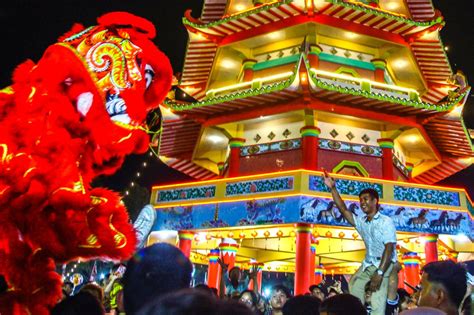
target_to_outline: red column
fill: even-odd
[[[315,269],[314,276],[315,274],[315,279],[314,284],[318,284],[322,282],[323,281],[324,271],[324,267],[321,265],[320,265]]]
[[[302,223],[298,223],[296,226],[296,255],[295,282],[294,287],[295,295],[305,294],[308,290],[310,285],[309,282],[310,265],[311,249],[310,250],[311,242],[311,225]]]
[[[318,69],[319,67],[319,55],[322,51],[322,49],[320,46],[313,44],[311,44],[310,47],[310,51],[308,54],[308,60],[311,68]]]
[[[229,164],[229,177],[234,177],[239,176],[240,172],[240,158],[241,148],[244,144],[245,143],[245,139],[241,138],[233,138],[229,140],[230,151]]]
[[[393,165],[393,151],[394,143],[392,139],[384,138],[380,139],[377,140],[377,141],[382,149],[382,167],[383,179],[389,180],[393,180],[394,178]]]
[[[238,245],[234,239],[228,238],[224,238],[222,242],[221,242],[219,246],[221,258],[223,262],[227,265],[228,265],[228,271],[234,267],[235,263],[236,254],[238,249]]]
[[[219,285],[221,270],[220,264],[218,262],[218,258],[220,257],[219,253],[220,253],[219,249],[212,249],[208,255],[209,263],[208,268],[207,281],[207,285],[212,288],[217,288],[215,289],[219,290]]]
[[[242,61],[243,72],[242,81],[245,82],[252,81],[254,73],[253,68],[257,61],[252,59],[246,59]]]
[[[371,62],[375,67],[374,76],[374,81],[382,83],[385,83],[384,72],[385,74],[386,65],[386,61],[382,59],[372,59]]]
[[[310,247],[310,263],[309,284],[311,285],[315,284],[316,279],[315,270],[316,249],[316,243],[312,241]]]
[[[309,170],[318,170],[318,157],[319,139],[320,129],[314,126],[306,126],[302,128],[301,127],[300,131],[302,138],[302,163],[303,168]]]
[[[425,262],[426,264],[434,261],[438,261],[438,251],[437,247],[438,235],[434,234],[424,235],[425,243]]]
[[[417,253],[412,252],[408,252],[403,255],[402,260],[405,268],[405,282],[409,283],[412,287],[416,287],[419,283],[420,277],[420,262],[421,260]],[[414,291],[409,287],[405,285],[405,289],[411,294]]]
[[[192,246],[192,242],[194,235],[194,233],[189,231],[179,231],[178,234],[179,242],[178,246],[185,256],[189,258]]]

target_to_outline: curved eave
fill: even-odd
[[[435,145],[439,150],[441,152],[454,157],[474,157],[474,148],[471,141],[470,136],[461,118],[455,119],[451,119],[445,115],[431,120],[424,125],[425,129]]]
[[[187,159],[175,158],[168,158],[160,157],[161,160],[170,167],[176,170],[193,178],[200,180],[208,180],[217,179],[218,175],[198,165]]]
[[[441,163],[435,167],[413,178],[413,183],[425,184],[429,185],[437,183],[450,176],[461,171],[471,165],[471,163],[467,163],[465,159],[455,158],[443,158]]]
[[[308,22],[312,20],[311,16],[320,15],[324,15],[355,23],[376,29],[404,36],[417,33],[434,26],[444,24],[442,16],[429,21],[415,21],[400,15],[362,5],[334,0],[329,0],[327,4],[310,14],[307,12],[306,8],[300,7],[289,0],[284,1],[269,3],[241,13],[225,17],[221,19],[209,23],[205,23],[194,19],[188,15],[183,18],[183,25],[212,36],[223,37],[248,30],[267,24],[275,22],[299,15],[304,14],[308,16]]]
[[[310,89],[313,93],[314,97],[319,98],[338,103],[347,104],[353,107],[364,108],[399,115],[428,115],[443,112],[447,112],[454,108],[465,96],[466,92],[460,95],[454,100],[450,102],[439,104],[433,104],[411,100],[354,89],[342,87],[324,82],[310,74],[311,82]]]
[[[177,115],[186,114],[211,115],[257,107],[263,104],[267,105],[272,103],[289,101],[302,95],[297,81],[295,82],[296,75],[294,74],[286,80],[262,86],[261,88],[248,89],[216,97],[193,103],[187,104],[172,102],[165,102],[166,106],[173,110]]]

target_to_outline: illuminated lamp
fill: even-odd
[[[354,232],[352,235],[352,236],[355,241],[358,237],[358,233]]]
[[[331,238],[332,236],[332,232],[331,231],[327,231],[325,235],[327,238]]]
[[[270,232],[269,231],[265,231],[264,234],[264,235],[267,239],[270,235]]]
[[[313,232],[313,236],[316,238],[320,236],[320,235],[316,230]]]
[[[342,238],[340,239],[344,238],[345,234],[344,232],[341,232],[338,234],[339,238]]]
[[[239,235],[240,240],[241,239],[245,238],[245,233],[241,232]]]
[[[255,238],[258,234],[257,231],[253,231],[251,234],[251,236]]]
[[[408,239],[403,239],[404,244],[405,243],[409,243],[411,241]]]
[[[291,237],[295,237],[296,235],[297,234],[293,231],[290,231],[289,236]]]
[[[234,68],[238,65],[235,62],[229,59],[223,59],[220,64],[223,68],[230,69]]]
[[[232,231],[228,233],[228,237],[231,238],[235,237],[234,236],[234,234]]]
[[[359,37],[359,35],[355,33],[351,32],[345,32],[345,37],[349,39],[354,39],[358,37]]]
[[[408,66],[408,61],[407,61],[404,59],[398,59],[392,62],[392,63],[395,68],[402,69]]]
[[[211,240],[212,238],[213,237],[209,234],[206,235],[206,240]]]
[[[281,237],[283,236],[283,232],[280,230],[278,230],[276,235],[280,238]]]

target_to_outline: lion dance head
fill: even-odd
[[[0,223],[0,274],[5,275],[10,291],[0,299],[0,314],[47,314],[61,297],[61,277],[55,271],[56,265],[75,259],[99,257],[113,259],[127,259],[135,249],[136,237],[119,195],[104,188],[91,188],[90,183],[94,177],[103,174],[113,174],[121,165],[126,155],[145,152],[148,148],[150,127],[146,122],[170,89],[172,70],[168,59],[151,41],[155,36],[155,27],[148,21],[128,13],[116,12],[99,17],[98,25],[87,28],[78,25],[48,48],[37,64],[28,61],[19,66],[14,73],[12,85],[0,91]]]

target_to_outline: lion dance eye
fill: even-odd
[[[145,67],[145,74],[146,86],[147,90],[148,88],[151,84],[155,75],[155,73],[153,69],[150,65],[147,64]]]

